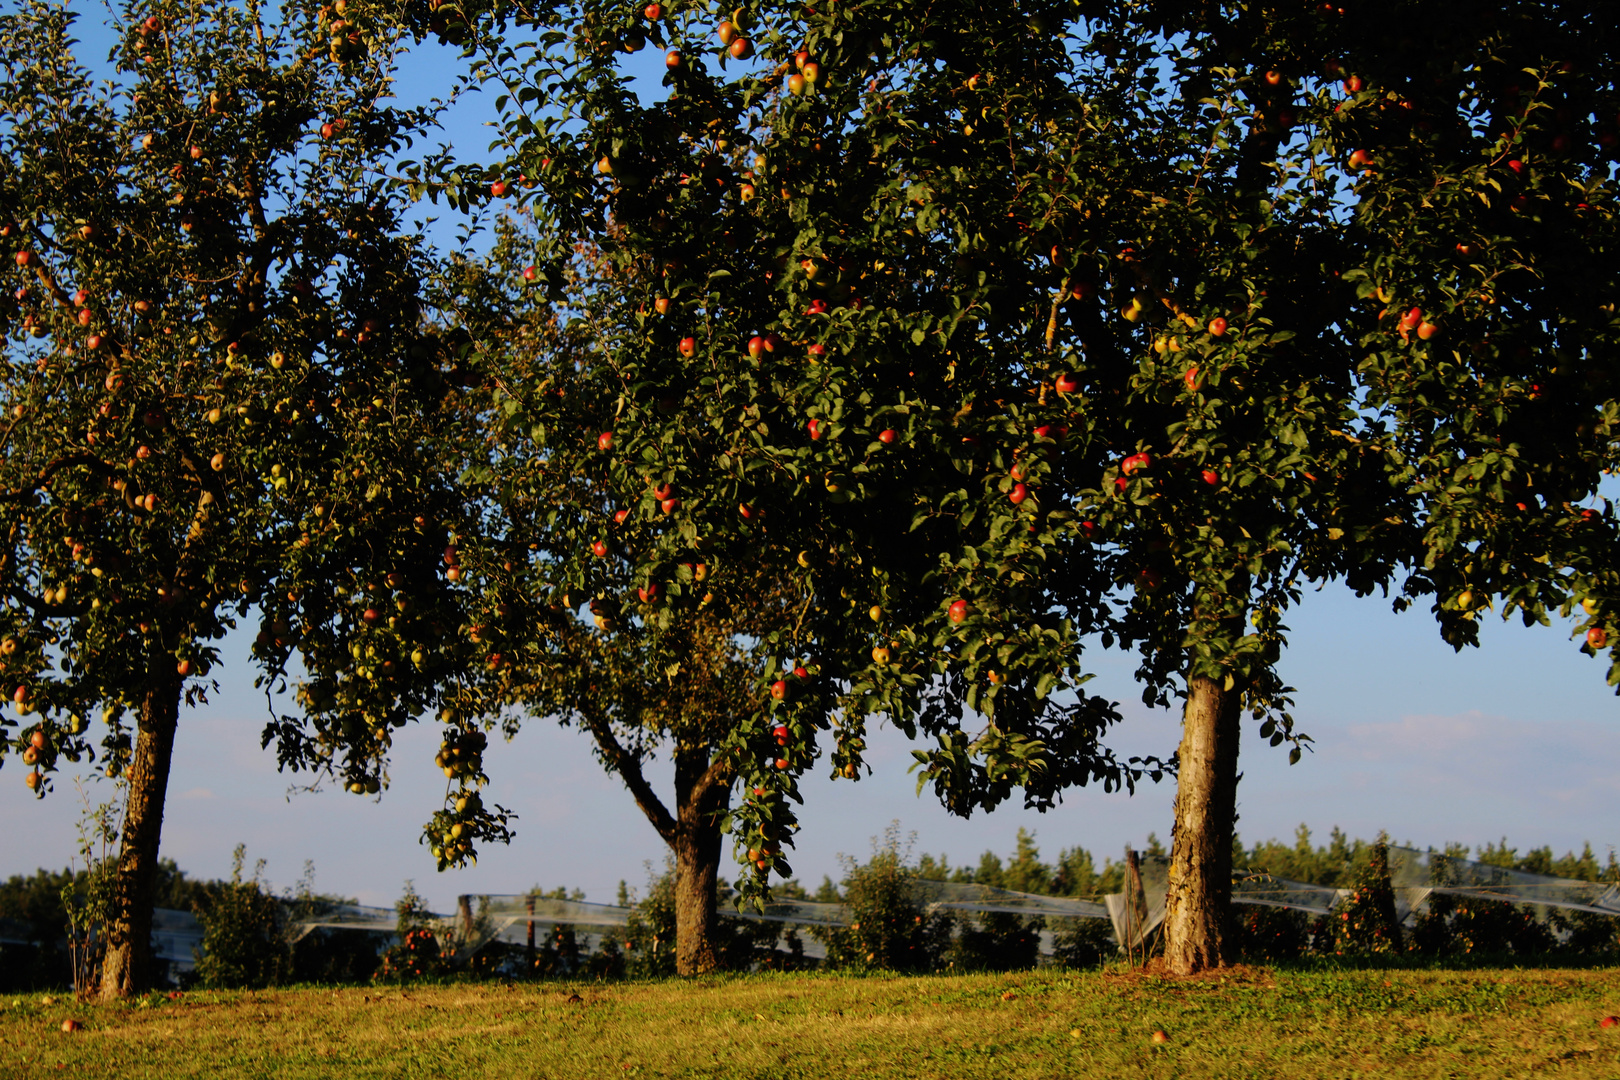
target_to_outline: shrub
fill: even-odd
[[[1103,919],[1082,918],[1053,918],[1048,921],[1053,933],[1054,963],[1067,968],[1094,968],[1120,951],[1110,920]]]
[[[945,966],[952,971],[1007,971],[1034,967],[1038,963],[1040,952],[1040,934],[1045,922],[1041,917],[1027,917],[1005,912],[985,912],[972,917],[957,920],[958,929],[945,955]]]
[[[261,887],[262,860],[256,864],[253,878],[244,881],[242,874],[246,846],[238,844],[234,852],[231,880],[210,890],[207,897],[195,903],[194,910],[203,927],[204,936],[195,974],[203,986],[225,988],[260,988],[282,982],[291,968],[291,958],[284,934],[285,920],[282,902]]]
[[[863,865],[846,858],[842,893],[852,921],[848,927],[816,929],[811,932],[827,946],[829,966],[900,971],[927,971],[939,966],[950,944],[953,921],[949,916],[926,913],[917,901],[916,872],[901,853],[897,827],[891,826],[880,846],[875,839],[873,858]]]
[[[1412,935],[1414,950],[1436,956],[1499,955],[1530,956],[1554,952],[1559,942],[1551,928],[1539,918],[1533,906],[1436,893],[1431,895]]]
[[[1327,934],[1317,933],[1316,945],[1319,949],[1327,945],[1334,954],[1386,954],[1402,952],[1402,936],[1395,916],[1394,895],[1389,873],[1386,841],[1381,837],[1372,848],[1369,860],[1355,875],[1350,896],[1341,901],[1327,921]]]
[[[1311,918],[1305,912],[1259,905],[1234,905],[1232,924],[1238,953],[1249,960],[1271,962],[1296,959],[1312,945]]]
[[[453,947],[445,941],[437,919],[432,916],[411,881],[406,881],[404,894],[396,904],[397,918],[397,941],[385,951],[373,976],[374,980],[404,983],[432,977],[440,977],[449,972],[454,955]]]

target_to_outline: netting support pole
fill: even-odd
[[[526,927],[526,958],[529,972],[532,976],[535,966],[535,931],[534,910],[534,898],[532,894],[526,897],[527,922]]]
[[[1127,844],[1124,851],[1126,878],[1125,882],[1127,955],[1130,965],[1135,968],[1135,947],[1138,934],[1138,912],[1137,905],[1138,897],[1142,897],[1144,913],[1142,921],[1145,925],[1145,895],[1140,876],[1138,854]],[[1142,963],[1146,962],[1145,949]]]

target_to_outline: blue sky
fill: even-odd
[[[1284,750],[1265,747],[1246,723],[1239,830],[1248,840],[1289,835],[1303,821],[1324,839],[1334,824],[1365,838],[1381,830],[1420,846],[1457,841],[1476,847],[1506,837],[1521,849],[1548,843],[1560,853],[1590,840],[1601,858],[1620,837],[1620,743],[1614,738],[1618,703],[1603,684],[1603,663],[1583,655],[1564,630],[1487,624],[1481,648],[1454,655],[1424,616],[1391,615],[1386,604],[1332,588],[1309,596],[1291,621],[1294,645],[1283,657],[1282,673],[1299,691],[1296,715],[1318,749],[1290,768]],[[486,757],[493,783],[486,795],[519,813],[513,845],[488,849],[476,868],[439,874],[415,836],[443,792],[443,777],[431,764],[438,740],[432,728],[411,726],[397,739],[392,788],[378,801],[337,792],[289,793],[298,778],[276,773],[273,756],[257,746],[265,705],[251,687],[251,669],[232,655],[223,666],[223,689],[211,705],[182,714],[162,851],[195,876],[223,876],[237,842],[267,862],[266,876],[278,889],[292,884],[312,858],[319,888],[390,904],[409,877],[442,910],[461,892],[517,892],[532,886],[582,888],[592,900],[611,902],[618,882],[644,883],[646,862],[662,863],[662,845],[618,781],[601,771],[581,733],[537,721]],[[1133,796],[1080,790],[1045,816],[1011,807],[965,821],[947,816],[928,796],[916,797],[904,739],[886,731],[873,740],[875,774],[857,783],[810,777],[794,865],[802,881],[839,876],[839,854],[863,857],[891,819],[917,834],[917,849],[972,862],[986,849],[1010,852],[1019,826],[1031,829],[1048,859],[1061,847],[1082,845],[1100,857],[1169,833],[1172,786],[1147,784]],[[67,864],[80,807],[70,781],[43,803],[30,798],[18,768],[0,773],[0,817],[9,823],[0,853],[0,876]],[[1099,691],[1120,699],[1127,717],[1111,742],[1125,752],[1170,752],[1179,736],[1175,714],[1141,708],[1132,684],[1130,656],[1089,652]],[[97,799],[107,783],[85,785]]]
[[[1367,838],[1382,830],[1419,846],[1457,841],[1474,847],[1506,837],[1521,848],[1550,844],[1560,853],[1590,841],[1601,859],[1620,837],[1620,743],[1615,737],[1620,704],[1604,684],[1604,662],[1583,655],[1564,627],[1530,629],[1487,621],[1480,649],[1453,654],[1425,614],[1393,615],[1387,603],[1330,586],[1294,611],[1281,673],[1298,690],[1295,717],[1317,747],[1293,768],[1246,727],[1238,829],[1247,840],[1288,836],[1303,821],[1324,841],[1331,826]],[[221,691],[209,706],[182,713],[162,849],[193,876],[224,876],[239,841],[277,889],[291,885],[313,859],[319,888],[386,905],[398,897],[408,877],[442,910],[461,892],[515,892],[532,886],[582,888],[591,900],[610,901],[621,878],[638,887],[665,853],[619,781],[601,771],[581,733],[537,721],[487,756],[491,799],[518,811],[515,842],[486,850],[477,868],[438,874],[417,833],[444,793],[434,728],[412,726],[396,740],[393,785],[379,801],[337,792],[290,793],[300,778],[276,773],[274,756],[257,745],[266,714],[240,640],[227,643]],[[1018,828],[1030,828],[1048,859],[1062,847],[1085,846],[1101,859],[1156,833],[1168,840],[1173,786],[1147,784],[1132,796],[1081,790],[1045,816],[1010,807],[966,821],[949,817],[926,795],[917,797],[904,738],[887,729],[872,740],[876,774],[857,783],[809,777],[794,867],[808,885],[840,873],[839,854],[863,857],[891,819],[916,836],[916,849],[972,863],[983,850],[1011,851]],[[68,864],[81,808],[68,773],[59,777],[55,796],[39,803],[25,790],[20,767],[0,772],[0,818],[9,823],[0,846],[0,877]],[[1127,719],[1109,741],[1121,752],[1169,754],[1178,740],[1177,715],[1143,708],[1131,679],[1132,655],[1088,652],[1094,690],[1120,700]],[[488,95],[471,95],[457,110],[449,136],[459,148],[479,156],[487,144]],[[447,91],[452,74],[440,59],[413,63],[400,83],[426,95]],[[654,93],[662,54],[651,47],[635,59]],[[88,59],[105,55],[105,38],[86,29]],[[93,802],[111,786],[86,781]]]

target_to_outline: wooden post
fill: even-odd
[[[1135,924],[1145,927],[1148,915],[1145,892],[1140,873],[1139,854],[1127,846],[1126,852],[1127,870],[1132,887],[1127,891],[1134,924],[1138,914],[1136,903],[1140,902],[1140,922]],[[1145,967],[1147,960],[1147,944],[1144,936],[1142,947],[1142,962]]]
[[[1136,856],[1130,845],[1126,844],[1124,848],[1124,941],[1120,943],[1124,946],[1129,964],[1135,967],[1134,946],[1136,931],[1136,907],[1134,887],[1137,877],[1133,872],[1136,862]]]
[[[527,922],[526,927],[526,954],[528,969],[531,977],[535,967],[535,932],[534,909],[534,897],[532,893],[526,897]]]

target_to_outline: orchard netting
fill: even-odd
[[[946,912],[965,919],[991,913],[1062,919],[1108,919],[1121,949],[1143,947],[1164,921],[1169,862],[1166,856],[1127,852],[1126,888],[1096,901],[1019,892],[979,884],[913,879],[913,903],[924,913]],[[1505,868],[1435,852],[1390,845],[1387,857],[1398,921],[1411,925],[1435,893],[1620,917],[1620,884],[1566,879]],[[598,934],[629,925],[634,908],[517,894],[461,896],[455,914],[432,916],[446,940],[454,942],[457,957],[467,958],[494,941],[532,946],[536,934],[562,925]],[[1352,890],[1311,884],[1246,870],[1233,873],[1232,896],[1234,904],[1287,909],[1315,916],[1328,916],[1349,898]],[[808,928],[849,927],[852,917],[845,904],[791,899],[767,903],[762,910],[722,911],[728,916]],[[334,905],[293,925],[294,939],[319,929],[393,933],[399,920],[394,908]],[[806,943],[808,957],[822,952],[814,943]],[[1051,933],[1042,934],[1046,952],[1051,950]]]

